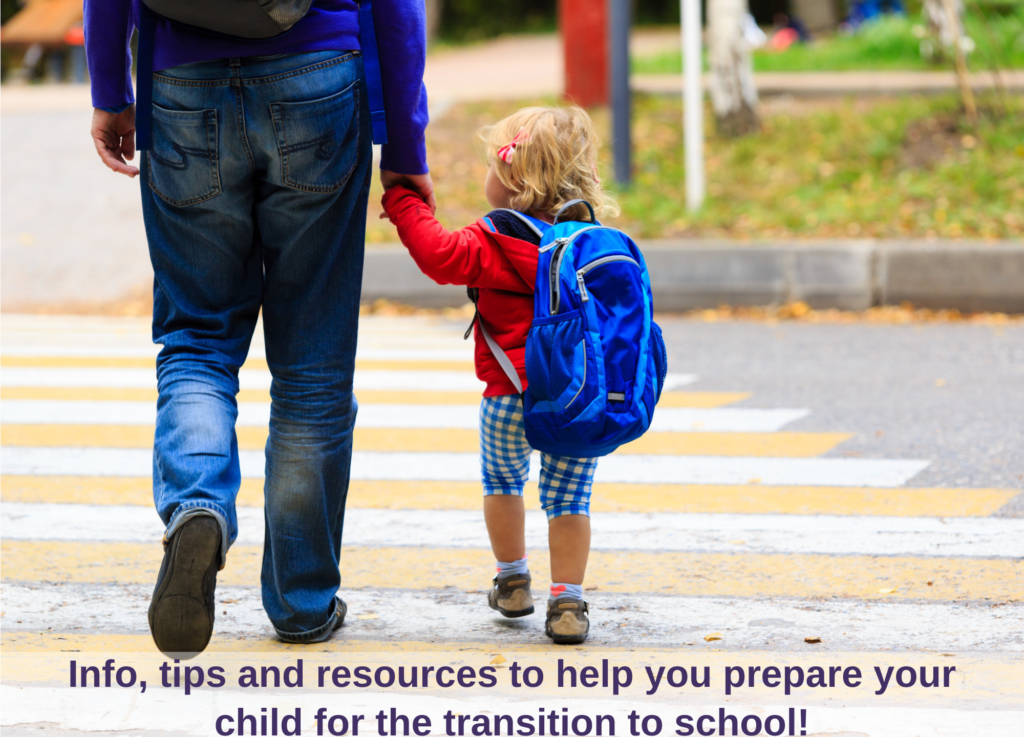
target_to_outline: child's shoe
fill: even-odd
[[[557,644],[578,644],[586,640],[589,630],[588,603],[582,599],[569,596],[559,596],[548,600],[546,625],[545,632]]]
[[[488,596],[489,607],[498,611],[505,617],[514,618],[525,616],[534,613],[535,609],[534,602],[530,589],[531,577],[528,573],[512,573],[496,576],[493,581],[494,585]]]

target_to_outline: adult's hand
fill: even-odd
[[[126,163],[134,158],[135,150],[135,106],[131,105],[120,113],[112,113],[95,108],[91,126],[91,135],[98,154],[105,165],[113,171],[134,178],[139,174],[139,169]]]
[[[420,195],[431,209],[432,213],[436,211],[436,204],[432,180],[429,174],[413,175],[401,174],[381,169],[380,174],[381,182],[385,191],[399,185],[404,186]]]

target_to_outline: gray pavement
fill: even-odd
[[[769,323],[759,322],[706,323],[687,319],[662,319],[671,363],[699,374],[701,390],[752,391],[754,396],[737,407],[814,407],[812,415],[789,426],[788,430],[853,432],[854,436],[827,455],[838,457],[932,459],[932,464],[907,485],[921,487],[1013,488],[1024,491],[1024,325],[1001,327],[961,324],[925,324],[903,325]],[[1003,513],[1024,516],[1020,497]]]
[[[74,110],[3,115],[0,136],[3,159],[0,181],[3,197],[0,206],[0,247],[2,251],[2,300],[0,306],[4,311],[90,305],[126,299],[139,290],[150,288],[152,276],[142,220],[138,181],[115,175],[100,164],[89,137],[90,108]]]

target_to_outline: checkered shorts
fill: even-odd
[[[523,495],[524,487],[529,475],[531,448],[526,440],[521,401],[518,394],[482,398],[480,415],[481,461],[484,495]],[[589,503],[594,472],[597,465],[597,458],[579,459],[541,454],[540,491],[541,504],[549,519],[565,515],[589,515]]]

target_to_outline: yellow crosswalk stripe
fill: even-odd
[[[803,433],[795,432],[751,433],[649,433],[617,450],[619,454],[786,457],[814,457],[829,451],[851,436],[843,433]],[[152,448],[155,429],[151,426],[135,425],[8,424],[0,428],[0,444],[7,446],[39,447]],[[354,436],[355,450],[387,452],[438,452],[477,453],[480,447],[479,432],[471,429],[360,428],[357,423]],[[237,432],[239,448],[245,450],[262,450],[266,445],[268,430],[263,427],[238,427]]]
[[[599,484],[594,485],[591,507],[594,512],[800,514],[949,517],[984,517],[992,514],[1020,492],[1012,489],[793,487],[768,487],[751,485]],[[152,502],[152,480],[148,477],[33,476],[7,475],[0,477],[0,491],[4,502],[100,504],[151,506]],[[351,481],[348,499],[349,508],[402,509],[446,509],[473,510],[481,507],[481,485],[476,482]],[[240,506],[263,506],[263,480],[243,478],[237,500]],[[537,483],[527,484],[527,507],[539,510]]]
[[[158,397],[156,389],[104,387],[4,387],[0,392],[0,398],[7,400],[96,401],[143,401],[156,403]],[[481,392],[394,390],[359,390],[356,395],[360,404],[379,404],[480,405]],[[741,392],[700,392],[672,391],[663,394],[658,404],[658,408],[718,408],[748,399],[752,394]],[[270,403],[270,395],[268,390],[250,390],[242,389],[237,396],[238,402],[251,402]]]
[[[588,584],[604,592],[715,596],[848,597],[867,599],[976,600],[1017,601],[1024,598],[1024,560],[934,557],[794,554],[738,554],[614,551],[591,551],[587,574]],[[160,544],[4,540],[0,548],[4,560],[3,581],[145,584],[154,581],[163,554]],[[483,549],[420,547],[345,547],[342,554],[342,588],[413,589],[437,589],[450,586],[467,591],[485,589],[493,571],[493,554]],[[261,546],[237,545],[232,548],[226,568],[217,576],[220,585],[255,585],[259,580],[262,557]],[[549,569],[547,551],[538,551],[533,557],[538,571]]]
[[[76,356],[22,356],[2,355],[0,359],[0,367],[80,368],[151,368],[155,370],[157,357]],[[356,359],[356,370],[460,371],[473,372],[474,368],[472,361],[376,360]],[[268,365],[264,358],[249,357],[242,368],[253,370],[268,370]]]

